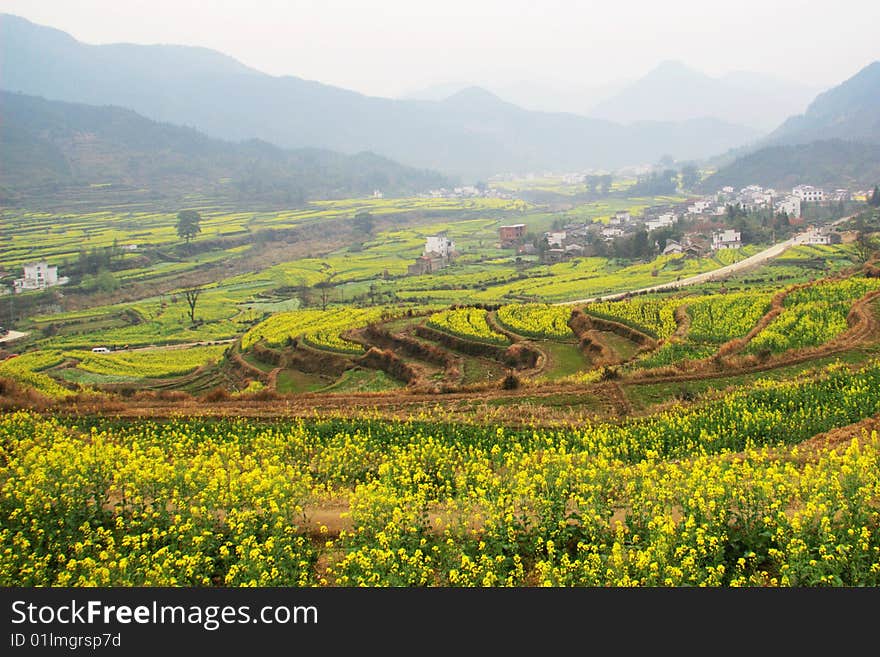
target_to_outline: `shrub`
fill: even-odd
[[[227,390],[222,386],[217,386],[207,393],[204,397],[205,401],[214,403],[228,400],[230,396]]]
[[[607,381],[616,380],[620,378],[620,370],[616,367],[605,365],[602,369],[600,377],[600,381]]]
[[[512,390],[520,388],[521,383],[520,379],[514,372],[509,370],[506,375],[502,381],[502,389],[507,390]]]

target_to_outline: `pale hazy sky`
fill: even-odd
[[[840,0],[820,3],[813,0],[660,0],[653,2],[546,0],[385,0],[373,3],[344,0],[0,0],[0,11],[63,30],[84,43],[168,43],[203,46],[221,51],[255,68],[274,75],[294,75],[375,95],[394,96],[443,82],[566,82],[588,87],[642,75],[662,60],[676,59],[714,76],[737,70],[765,72],[821,88],[837,84],[880,57],[880,0]]]

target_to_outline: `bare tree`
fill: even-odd
[[[189,288],[184,290],[185,299],[189,307],[189,312],[191,323],[195,323],[195,309],[197,301],[202,292],[202,288]]]
[[[321,281],[314,286],[319,292],[322,311],[326,310],[333,285],[328,281]]]

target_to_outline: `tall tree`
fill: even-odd
[[[200,213],[194,210],[183,210],[178,213],[177,218],[177,235],[186,241],[187,245],[201,230],[200,225],[201,217]]]
[[[873,207],[880,207],[880,186],[875,185],[873,193],[869,195],[867,200],[869,205]]]
[[[856,220],[855,224],[856,232],[856,237],[853,244],[857,258],[862,263],[868,262],[876,246],[872,238],[871,233],[864,215],[859,215]]]
[[[368,235],[372,233],[374,226],[374,220],[372,215],[369,211],[361,210],[356,213],[354,220],[355,227],[362,232]]]

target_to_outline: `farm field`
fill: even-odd
[[[3,513],[9,520],[0,532],[4,560],[0,580],[6,585],[234,586],[239,585],[332,586],[574,586],[875,586],[880,583],[876,496],[880,446],[875,421],[859,422],[877,413],[878,362],[859,368],[834,367],[808,381],[755,384],[693,409],[674,409],[618,425],[598,423],[552,429],[507,430],[503,427],[344,418],[300,421],[190,418],[169,421],[101,419],[59,420],[22,412],[3,415],[0,426],[5,451]],[[837,428],[834,437],[802,445],[817,434]]]
[[[13,267],[28,261],[46,259],[51,265],[75,258],[80,250],[132,244],[141,248],[177,242],[176,212],[147,212],[117,207],[92,213],[69,212],[65,213],[30,212],[7,208],[0,212],[0,232],[3,236],[3,256],[0,260],[0,267]],[[473,199],[467,200],[410,198],[406,199],[356,199],[341,201],[314,201],[308,208],[274,212],[233,211],[227,208],[208,205],[189,207],[202,215],[201,231],[204,238],[219,238],[256,233],[262,230],[282,230],[320,221],[351,217],[361,210],[384,216],[413,212],[500,211],[523,211],[527,206],[520,201],[499,199]]]
[[[648,294],[633,291],[719,268],[761,250],[760,244],[700,257],[662,256],[645,261],[581,256],[551,264],[498,245],[498,225],[516,218],[538,231],[552,228],[561,213],[509,200],[371,199],[321,203],[286,214],[203,209],[203,238],[220,242],[202,251],[175,247],[173,214],[132,212],[128,225],[112,213],[71,215],[43,240],[37,227],[48,215],[23,215],[22,248],[3,253],[11,267],[37,254],[63,263],[71,240],[92,246],[132,239],[135,225],[142,233],[138,250],[158,249],[174,258],[114,272],[123,287],[94,303],[65,306],[66,295],[32,307],[19,324],[27,336],[3,346],[0,363],[0,584],[24,586],[877,586],[880,582],[880,396],[880,277],[856,262],[852,245],[796,246],[770,262],[721,280]],[[331,242],[306,232],[296,234],[297,255],[253,267],[255,254],[274,245],[240,242],[233,234],[343,224],[363,209],[374,213],[377,228]],[[451,266],[426,275],[407,274],[429,235],[453,238],[457,255]],[[564,220],[600,219],[659,199],[629,199],[626,207],[597,202],[564,211]],[[149,286],[208,271],[198,285]],[[619,300],[570,303],[574,300],[623,293]]]

